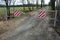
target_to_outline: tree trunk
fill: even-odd
[[[8,7],[8,0],[5,0],[7,12],[7,17],[8,15],[7,19],[11,18],[10,17],[10,7]]]
[[[29,0],[27,0],[28,5],[30,5],[30,4]],[[31,8],[28,6],[29,11],[31,11]]]
[[[14,0],[13,1],[13,6],[14,6],[16,1]],[[13,12],[15,9],[15,7],[13,7]]]
[[[36,0],[36,5],[37,5],[36,9],[38,9],[38,0]]]
[[[24,0],[22,0],[22,4],[25,5],[24,2]],[[25,10],[25,7],[22,8]]]
[[[33,2],[32,5],[32,10],[34,10],[34,0],[30,0]]]
[[[44,5],[44,0],[41,0],[41,7],[45,6]]]
[[[55,10],[55,0],[50,0],[51,2],[52,11],[53,10]]]

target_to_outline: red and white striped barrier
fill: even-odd
[[[38,18],[45,18],[46,15],[44,11],[40,11],[38,16],[40,17]]]
[[[15,16],[20,16],[21,14],[22,13],[18,10],[14,10],[14,16],[17,17]]]

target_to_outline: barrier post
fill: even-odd
[[[57,15],[57,10],[55,10],[55,14],[54,21],[54,27],[56,27]]]

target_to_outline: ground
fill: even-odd
[[[51,28],[49,22],[50,21],[48,16],[45,17],[44,19],[41,19],[38,17],[38,11],[40,11],[40,10],[34,11],[33,13],[35,13],[27,17],[25,17],[25,19],[24,20],[22,19],[21,20],[17,20],[16,23],[14,26],[16,26],[16,28],[13,30],[12,31],[9,31],[1,35],[0,35],[0,40],[60,40],[60,38],[56,32],[55,31],[52,27]],[[48,10],[48,7],[42,9],[44,11]],[[29,12],[32,13],[32,12]],[[22,20],[23,20],[23,21]]]

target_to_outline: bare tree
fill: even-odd
[[[8,0],[4,0],[6,4],[7,13],[8,17],[7,17],[9,20],[10,16],[9,18],[10,14],[10,7],[8,7]]]
[[[36,0],[36,3],[37,7],[36,7],[38,10],[38,0]]]
[[[28,6],[29,11],[31,11],[31,8],[29,7],[30,3],[30,2],[31,1],[27,0]]]
[[[34,0],[30,0],[33,2],[32,5],[32,10],[34,10]]]
[[[13,7],[15,4],[16,0],[12,0],[13,2]],[[14,10],[15,10],[14,6],[13,9]]]
[[[8,0],[8,5],[10,6],[12,1],[13,0]]]
[[[44,4],[44,0],[41,0],[41,8]]]
[[[52,10],[55,10],[55,0],[50,0],[51,4]]]
[[[25,6],[24,1],[25,0],[22,0],[23,8],[25,10],[24,4]]]

